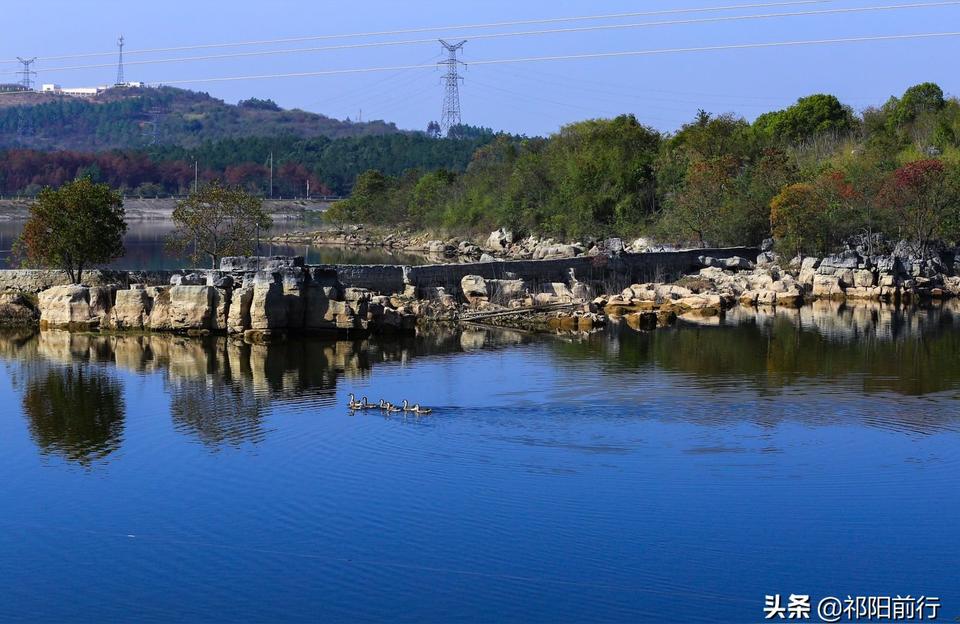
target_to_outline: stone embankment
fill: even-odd
[[[615,319],[638,329],[665,327],[681,319],[697,323],[714,322],[735,307],[792,309],[815,300],[871,300],[898,304],[960,296],[960,280],[951,255],[922,259],[906,254],[877,257],[853,250],[821,259],[807,258],[784,263],[768,249],[735,248],[635,254],[618,252],[562,259],[499,261],[452,265],[402,266],[306,266],[301,258],[224,258],[220,270],[145,274],[93,273],[87,285],[57,284],[45,287],[53,278],[42,271],[32,277],[18,271],[0,275],[0,284],[19,284],[21,288],[0,290],[0,317],[14,323],[40,322],[41,327],[84,329],[236,334],[257,342],[290,332],[412,332],[419,322],[462,321],[537,329],[591,330]]]
[[[37,304],[41,328],[168,331],[201,334],[209,332],[239,334],[253,341],[266,339],[292,331],[411,331],[418,315],[403,303],[362,289],[344,287],[331,269],[304,266],[302,258],[225,258],[221,270],[172,275],[168,285],[158,287],[134,282],[126,288],[116,284],[98,286],[64,285],[51,287],[39,293]]]

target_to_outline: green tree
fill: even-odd
[[[926,82],[908,88],[900,99],[896,102],[890,115],[890,122],[897,126],[914,121],[921,115],[927,113],[935,113],[943,109],[946,103],[942,89],[936,83]]]
[[[731,113],[713,116],[701,109],[693,122],[684,125],[669,141],[670,147],[675,149],[682,146],[695,157],[706,159],[729,155],[741,159],[750,158],[755,152],[753,139],[750,130],[750,125],[746,120]]]
[[[550,219],[548,229],[560,235],[587,236],[637,228],[654,211],[655,185],[654,166],[662,139],[658,132],[642,124],[632,115],[622,115],[610,120],[592,120],[568,125],[544,147],[544,161],[555,189],[549,200]]]
[[[122,197],[106,184],[95,184],[88,176],[66,184],[55,190],[48,187],[42,190],[30,208],[30,216],[16,245],[16,254],[23,257],[26,265],[59,267],[66,271],[74,284],[81,283],[84,269],[107,263],[124,255],[123,237],[127,229]]]
[[[824,207],[822,197],[810,183],[798,183],[786,186],[771,202],[770,209],[771,230],[778,244],[784,249],[795,255],[819,251],[818,237],[822,231],[820,220]]]
[[[408,207],[408,216],[412,223],[419,226],[429,225],[431,215],[436,215],[449,194],[452,186],[458,177],[452,172],[440,169],[434,172],[427,173],[419,179],[413,187]]]
[[[698,160],[690,164],[683,187],[668,200],[661,225],[665,232],[670,235],[689,238],[693,237],[701,247],[706,246],[708,242],[717,242],[723,225],[721,218],[734,186],[738,163],[731,155],[705,160]]]
[[[210,259],[212,268],[217,268],[222,257],[233,255],[250,255],[255,250],[255,239],[258,231],[272,228],[272,218],[263,210],[261,200],[236,187],[226,187],[215,181],[198,189],[186,199],[179,201],[172,217],[176,228],[167,242],[175,250],[184,251],[192,247],[191,257],[196,263],[205,256]]]
[[[788,142],[799,142],[823,133],[845,133],[854,127],[854,115],[850,108],[843,105],[834,95],[816,94],[801,98],[793,105],[783,110],[760,115],[755,121],[753,126],[758,135],[769,143]]]

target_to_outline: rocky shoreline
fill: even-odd
[[[494,279],[470,273],[470,266],[461,266],[454,285],[423,285],[407,279],[410,267],[366,267],[378,271],[398,271],[403,274],[402,291],[380,292],[375,288],[345,286],[342,273],[358,267],[306,266],[302,257],[224,258],[220,270],[176,272],[163,284],[149,283],[149,274],[99,274],[91,285],[58,284],[47,275],[43,279],[23,280],[20,272],[10,272],[17,287],[0,291],[0,324],[89,331],[158,331],[194,334],[220,333],[241,336],[248,341],[265,341],[300,332],[361,333],[412,333],[425,324],[437,322],[481,323],[538,331],[591,331],[612,322],[623,322],[639,331],[667,327],[681,319],[700,323],[723,316],[733,308],[795,308],[816,300],[868,300],[898,305],[960,297],[960,275],[952,253],[923,258],[905,252],[875,257],[854,249],[828,257],[798,259],[785,263],[767,248],[755,258],[696,256],[700,269],[677,279],[634,283],[620,287],[610,280],[591,279],[570,268],[564,281],[541,281],[506,272]],[[547,263],[503,263],[503,267],[525,266],[531,275]],[[612,262],[619,252],[603,252],[603,260]],[[489,263],[475,265],[489,273]],[[591,261],[571,260],[572,265]]]
[[[620,238],[597,239],[567,242],[533,235],[522,237],[507,228],[500,228],[478,242],[474,239],[458,237],[438,238],[431,233],[371,228],[360,225],[352,225],[316,231],[292,232],[269,238],[270,243],[287,245],[301,245],[305,244],[376,248],[425,254],[430,259],[438,261],[483,262],[498,260],[532,260],[570,258],[615,253],[639,253],[656,250],[668,250],[663,246],[654,248],[646,238],[640,238],[627,244]]]

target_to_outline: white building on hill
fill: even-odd
[[[57,84],[48,83],[42,85],[41,90],[42,93],[58,94],[76,97],[93,97],[111,88],[107,85],[94,87],[62,87]],[[120,85],[114,85],[115,87],[130,88],[142,88],[145,86],[143,82],[127,82]]]

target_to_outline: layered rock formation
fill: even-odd
[[[40,292],[38,304],[41,328],[171,331],[185,333],[230,333],[258,339],[289,331],[344,331],[357,330],[412,331],[416,319],[412,311],[386,298],[379,298],[377,305],[370,305],[375,295],[363,289],[345,289],[328,269],[307,269],[300,258],[274,259],[264,262],[265,269],[257,271],[249,259],[228,258],[222,263],[225,270],[173,275],[170,286],[149,286],[134,284],[124,290],[114,286],[97,287],[73,285],[56,286]]]

